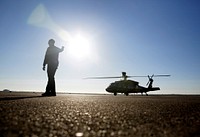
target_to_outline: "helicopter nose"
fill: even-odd
[[[105,90],[108,92],[113,93],[113,91],[112,82]]]
[[[106,90],[108,92],[110,92],[111,91],[109,87],[107,87]]]

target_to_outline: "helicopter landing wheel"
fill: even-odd
[[[128,94],[130,93],[125,93],[126,96],[130,95]]]

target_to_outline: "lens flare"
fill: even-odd
[[[87,58],[87,57],[91,56],[91,53],[90,42],[87,36],[82,34],[83,33],[77,33],[77,35],[73,36],[67,31],[62,28],[54,22],[50,15],[49,15],[47,10],[43,4],[39,4],[33,11],[28,19],[27,23],[30,25],[47,29],[53,32],[63,40],[63,41],[67,42],[68,47],[68,51],[71,56],[76,58],[79,59]]]
[[[45,28],[53,32],[61,38],[62,40],[67,41],[70,39],[70,35],[69,32],[68,32],[60,27],[60,26],[56,24],[48,13],[48,12],[44,5],[43,4],[39,4],[33,11],[29,17],[27,22],[30,26],[31,25],[38,27]]]

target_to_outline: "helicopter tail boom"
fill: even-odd
[[[150,88],[147,88],[147,93],[149,91],[153,91],[160,90],[160,88],[158,87],[154,87]]]

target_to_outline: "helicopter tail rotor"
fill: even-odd
[[[148,79],[148,81],[146,85],[147,86],[150,82],[150,78],[148,74],[149,81]]]
[[[150,76],[149,75],[147,76],[149,80],[148,81],[146,85],[147,86],[149,87],[147,88],[152,88],[153,81],[153,77],[168,77],[172,75],[156,75],[152,74],[154,75]]]
[[[148,75],[148,77],[149,81],[147,82],[146,86],[150,87],[152,87],[154,74],[151,76]],[[148,86],[148,85],[149,85],[150,86]]]

